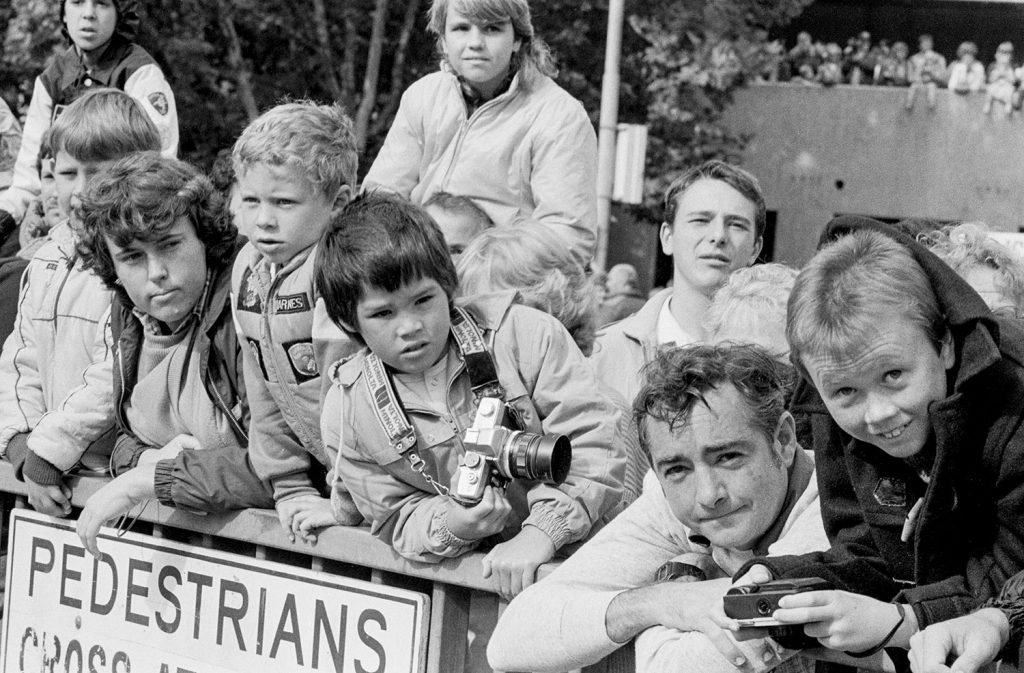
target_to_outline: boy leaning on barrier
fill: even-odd
[[[81,198],[82,233],[79,248],[86,262],[114,293],[111,322],[115,351],[114,395],[118,437],[109,463],[117,478],[91,496],[76,524],[86,548],[97,554],[96,535],[103,522],[128,511],[134,504],[154,498],[169,506],[204,511],[274,506],[269,486],[255,476],[247,455],[249,413],[242,370],[242,354],[231,312],[230,277],[240,238],[210,180],[184,162],[151,152],[138,154],[114,164]]]
[[[1024,459],[1024,439],[1019,401],[1024,394],[1024,335],[1017,319],[996,317],[972,288],[930,252],[881,222],[845,215],[832,221],[825,235],[834,242],[821,249],[800,273],[789,304],[787,336],[803,379],[795,395],[794,413],[809,418],[813,426],[822,515],[832,548],[827,552],[752,560],[735,574],[741,584],[784,578],[819,577],[832,582],[837,590],[810,592],[784,598],[774,618],[789,624],[804,624],[804,631],[827,647],[863,655],[885,649],[898,665],[913,634],[929,625],[968,613],[996,594],[1010,576],[1024,568]],[[737,626],[720,615],[723,626]]]
[[[567,544],[585,538],[619,502],[625,461],[616,432],[620,414],[562,325],[552,316],[514,303],[515,293],[499,293],[452,303],[457,287],[456,273],[440,229],[422,209],[399,197],[372,193],[355,199],[334,219],[321,242],[316,263],[316,283],[331,319],[367,347],[330,367],[331,387],[324,401],[322,420],[325,445],[338,450],[336,486],[342,480],[375,533],[407,558],[433,563],[472,550],[488,538],[499,543],[484,558],[484,576],[494,575],[498,591],[509,597],[533,583],[536,569]],[[571,466],[559,486],[517,476],[504,490],[486,484],[475,504],[461,504],[448,495],[450,482],[457,495],[461,463],[473,464],[466,434],[479,408],[499,408],[502,403],[516,411],[527,434],[567,436],[572,444]],[[544,460],[530,455],[527,470]],[[324,523],[309,519],[310,528]]]
[[[0,453],[15,465],[17,475],[25,481],[31,506],[47,514],[64,517],[71,512],[70,489],[64,482],[64,475],[79,465],[98,473],[106,472],[114,430],[109,316],[111,293],[84,263],[76,248],[78,241],[77,223],[73,217],[53,228],[48,242],[36,252],[23,275],[15,325],[0,354]],[[58,207],[67,219],[73,203],[92,178],[115,161],[134,152],[160,149],[160,134],[139,103],[120,90],[96,89],[79,98],[56,120],[50,132]]]

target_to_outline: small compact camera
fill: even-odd
[[[727,616],[737,621],[741,627],[753,627],[768,628],[770,636],[782,646],[789,649],[802,649],[819,646],[820,642],[804,633],[802,624],[782,624],[770,616],[779,608],[778,602],[784,596],[811,591],[830,590],[834,588],[830,582],[819,578],[798,578],[771,581],[766,583],[740,586],[729,589],[724,598],[724,611]]]
[[[504,486],[514,479],[528,479],[556,485],[565,482],[571,463],[571,444],[567,437],[560,435],[541,435],[522,431],[516,411],[498,398],[486,397],[481,400],[472,426],[465,431],[464,440],[466,452],[460,459],[456,486],[451,492],[451,497],[464,506],[470,507],[480,502],[487,485]]]

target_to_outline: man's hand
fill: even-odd
[[[724,607],[724,602],[720,596],[710,614],[712,620],[722,629],[731,632],[735,640],[742,641],[769,638],[767,628],[741,628],[738,622],[725,614]],[[771,571],[763,565],[754,565],[740,578],[733,582],[732,586],[743,586],[753,584],[765,584],[773,579]]]
[[[195,437],[185,434],[180,434],[175,437],[163,447],[159,449],[149,449],[140,454],[136,465],[153,464],[162,460],[174,459],[182,450],[197,450],[202,448],[199,442]]]
[[[276,509],[281,524],[288,536],[290,542],[295,542],[297,536],[304,544],[315,545],[317,540],[316,529],[336,524],[330,499],[310,494],[300,496],[276,503]]]
[[[102,557],[97,544],[97,537],[100,527],[109,521],[128,512],[136,505],[155,497],[154,479],[155,475],[155,466],[145,465],[133,469],[119,476],[102,487],[89,498],[77,521],[76,530],[84,546],[97,558]]]
[[[71,512],[71,500],[72,491],[66,484],[54,485],[42,485],[33,481],[25,475],[24,480],[28,492],[27,497],[29,503],[35,510],[48,515],[61,518],[68,516]]]
[[[911,637],[909,659],[913,673],[976,673],[985,665],[993,661],[1008,640],[1010,628],[1006,615],[997,608],[986,608],[974,613],[947,621],[933,624]],[[946,662],[952,656],[957,657],[951,666],[947,666]]]
[[[465,540],[475,540],[484,538],[502,531],[512,511],[511,505],[505,497],[503,491],[492,486],[486,486],[481,501],[472,507],[467,508],[453,504],[448,511],[446,519],[448,530],[456,536]]]
[[[493,576],[499,592],[504,598],[510,600],[534,583],[537,567],[553,558],[555,550],[554,543],[546,533],[532,525],[526,525],[515,537],[508,541],[495,546],[482,560],[484,579]]]
[[[900,613],[894,604],[880,601],[863,595],[837,590],[804,592],[782,597],[779,601],[779,608],[772,615],[776,620],[788,624],[804,624],[804,633],[815,638],[824,646],[837,651],[860,652],[873,648],[885,639],[900,620]],[[898,632],[890,641],[894,646],[899,644]],[[913,610],[907,610],[904,623],[913,616]],[[916,618],[912,622],[916,627]],[[901,627],[900,632],[907,631]]]

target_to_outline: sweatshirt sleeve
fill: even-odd
[[[162,153],[166,156],[173,158],[177,155],[179,139],[178,117],[173,92],[160,68],[155,64],[148,64],[137,69],[128,79],[125,84],[125,92],[138,101],[157,127],[161,137]]]
[[[587,666],[600,660],[623,645],[610,639],[606,631],[605,616],[609,605],[618,593],[652,583],[659,566],[682,553],[702,551],[687,540],[685,527],[675,519],[660,491],[647,491],[544,579],[525,590],[510,603],[500,619],[488,645],[488,661],[497,670],[563,671]]]
[[[624,445],[620,433],[630,425],[619,422],[622,412],[612,393],[599,383],[592,369],[567,332],[554,318],[525,308],[513,325],[520,350],[515,356],[544,433],[568,436],[572,445],[572,462],[566,482],[557,486],[537,483],[527,493],[530,514],[523,524],[537,526],[551,537],[556,548],[586,538],[594,524],[621,502],[626,461]]]
[[[576,257],[584,264],[589,263],[595,252],[597,217],[596,167],[597,163],[597,139],[591,122],[583,108],[576,99],[565,102],[557,112],[560,119],[553,119],[544,124],[534,143],[531,169],[530,186],[535,203],[532,218],[556,232],[565,240]]]
[[[38,76],[35,81],[31,100],[26,118],[11,185],[6,191],[0,191],[0,210],[8,212],[16,223],[20,223],[24,217],[31,202],[40,192],[39,176],[35,166],[43,134],[49,128],[52,109],[52,101],[41,80]]]
[[[704,633],[692,631],[686,632],[662,626],[656,626],[646,630],[635,639],[636,673],[689,673],[697,670],[703,673],[736,673],[737,669],[720,653]],[[790,673],[815,673],[815,661],[798,657],[798,651],[772,648],[781,652],[781,661],[778,657],[767,663],[759,660],[757,654],[765,640],[760,639],[750,641],[736,642],[737,648],[746,656],[751,673],[761,673],[771,670]]]

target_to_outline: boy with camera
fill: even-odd
[[[515,293],[498,293],[453,303],[458,279],[441,231],[422,209],[401,198],[371,193],[355,200],[334,218],[319,246],[314,278],[331,319],[366,348],[330,367],[332,385],[324,401],[322,423],[325,446],[338,448],[336,471],[373,530],[406,558],[430,562],[463,554],[493,536],[498,543],[484,559],[484,576],[494,575],[498,591],[509,597],[533,583],[535,570],[565,545],[582,539],[619,503],[625,462],[617,434],[619,411],[564,328],[553,317],[514,303]],[[571,467],[564,471],[563,438],[572,441]],[[506,481],[513,476],[504,489],[489,484]]]

